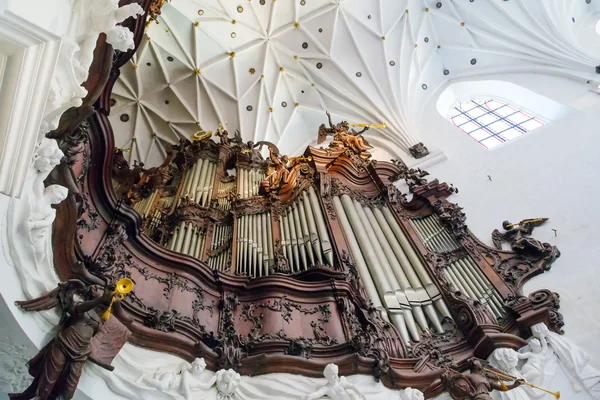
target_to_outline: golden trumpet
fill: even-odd
[[[542,222],[547,220],[547,218],[537,218],[533,219],[527,219],[523,220],[518,223],[515,223],[507,225],[507,227],[511,227],[520,225],[522,223],[531,223]]]
[[[560,391],[553,392],[549,390],[539,387],[528,382],[523,379],[519,379],[510,375],[498,372],[487,368],[483,368],[484,371],[490,372],[497,376],[502,386],[503,390],[507,391],[509,389],[502,382],[499,378],[502,377],[509,380],[518,381],[529,386],[529,387],[537,389],[554,396],[556,400],[560,399]]]
[[[294,157],[289,159],[292,160],[296,160],[300,162],[309,162],[313,160],[312,156],[305,157],[303,156],[298,156],[300,157]]]
[[[115,297],[119,296],[121,300],[124,299],[125,295],[129,293],[133,290],[134,284],[132,280],[128,278],[122,278],[117,282],[116,287],[112,294],[113,296],[110,304],[106,311],[103,313],[102,317],[104,321],[108,321],[111,315],[112,309],[113,304],[115,300]]]
[[[380,129],[386,128],[386,123],[384,122],[385,123],[375,124],[358,123],[354,123],[350,125],[353,127],[364,127]]]

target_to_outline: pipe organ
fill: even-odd
[[[249,143],[229,139],[225,131],[221,131],[219,144],[205,136],[203,140],[182,141],[174,150],[167,181],[139,199],[132,205],[144,220],[144,229],[151,238],[168,249],[200,260],[213,270],[251,279],[259,279],[278,274],[302,276],[316,270],[344,271],[349,258],[374,309],[394,325],[403,344],[409,347],[431,333],[443,334],[447,321],[455,317],[447,300],[453,300],[452,290],[482,305],[497,322],[506,317],[506,301],[472,255],[465,251],[459,237],[450,231],[440,212],[429,204],[413,210],[392,183],[404,175],[411,189],[424,187],[422,170],[411,174],[408,168],[390,163],[371,163],[369,154],[336,143],[328,149],[309,148],[303,157],[282,156],[276,146],[269,142]],[[442,269],[433,268],[429,260],[441,256],[447,261]],[[266,145],[270,155],[266,159],[260,150]]]
[[[54,265],[62,281],[81,280],[83,284],[114,283],[127,276],[135,282],[135,290],[119,303],[124,313],[113,314],[131,333],[127,341],[190,359],[203,356],[210,371],[232,368],[243,375],[287,372],[316,377],[329,362],[340,366],[340,375],[371,374],[388,387],[402,388],[409,384],[425,392],[426,399],[440,395],[449,369],[466,370],[471,357],[486,359],[495,348],[522,348],[531,326],[544,321],[553,332],[563,333],[558,294],[544,288],[525,295],[523,287],[531,278],[548,270],[560,254],[556,247],[531,238],[532,229],[547,218],[535,218],[502,225],[504,232],[492,232],[494,248],[483,243],[467,229],[466,217],[459,206],[448,200],[456,189],[436,179],[426,180],[427,171],[408,168],[401,160],[377,161],[370,158],[368,139],[345,122],[318,126],[317,144],[334,137],[326,148],[307,147],[302,157],[283,156],[275,144],[243,142],[239,133],[231,137],[220,125],[214,136],[202,131],[169,147],[163,165],[151,168],[135,162],[131,166],[115,143],[109,117],[112,84],[107,86],[86,126],[80,125],[87,138],[83,143],[69,132],[53,132],[65,154],[84,153],[56,169],[57,183],[70,188],[76,184],[81,196],[59,204],[53,232]],[[120,54],[111,65],[123,65],[130,52]],[[134,32],[142,33],[144,25],[137,19]],[[503,241],[508,242],[513,250],[502,250]],[[418,143],[416,153],[427,151]]]

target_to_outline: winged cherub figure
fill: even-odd
[[[328,111],[327,114],[330,127],[328,128],[323,124],[319,127],[318,134],[318,139],[317,143],[320,144],[324,142],[328,136],[333,136],[333,139],[330,143],[330,147],[335,148],[348,148],[357,154],[366,153],[365,156],[370,157],[368,150],[373,148],[363,136],[360,135],[369,129],[368,127],[363,128],[360,132],[356,132],[354,129],[350,129],[350,126],[347,121],[343,121],[335,125],[332,122],[330,113]]]

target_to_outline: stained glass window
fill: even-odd
[[[506,103],[496,100],[471,100],[461,103],[453,108],[451,115],[451,119],[454,124],[486,148],[490,149],[516,137],[520,136],[536,128],[544,125],[544,122],[537,118]]]

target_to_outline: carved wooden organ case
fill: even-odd
[[[424,171],[408,169],[401,161],[389,162],[370,160],[368,153],[356,153],[348,147],[310,148],[272,184],[271,159],[263,159],[256,146],[232,139],[183,141],[173,147],[163,165],[152,169],[129,166],[115,149],[112,130],[108,118],[111,83],[96,104],[97,112],[78,128],[83,152],[73,156],[70,165],[79,192],[59,205],[53,236],[55,264],[63,281],[75,275],[92,282],[113,282],[126,275],[134,280],[135,288],[124,304],[133,321],[124,321],[132,332],[132,343],[187,358],[204,357],[209,369],[232,368],[245,375],[285,372],[318,377],[327,363],[338,363],[341,374],[371,374],[391,388],[412,386],[425,391],[428,398],[444,390],[439,377],[449,367],[461,369],[471,356],[485,358],[497,347],[521,348],[531,324],[542,321],[557,332],[563,324],[558,309],[558,295],[545,289],[524,297],[522,288],[525,281],[549,268],[558,254],[496,250],[482,243],[469,232],[461,208],[447,199],[455,189],[436,180],[426,181]],[[404,193],[394,184],[406,182]]]

